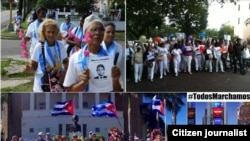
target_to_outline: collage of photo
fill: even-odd
[[[148,1],[136,0],[42,0],[1,0],[1,7],[1,116],[1,141],[171,141],[179,139],[208,140],[214,138],[229,139],[233,138],[245,141],[250,138],[250,21],[250,0],[152,0]]]

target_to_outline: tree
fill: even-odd
[[[163,96],[166,98],[166,106],[167,110],[171,111],[172,115],[171,117],[172,121],[172,124],[175,125],[176,125],[176,119],[177,115],[180,111],[181,107],[185,105],[185,101],[184,103],[182,98],[186,95],[184,94],[177,93],[173,93],[171,94],[167,94]]]
[[[169,8],[166,8],[165,12],[170,20],[175,22],[175,24],[176,28],[183,32],[187,35],[197,34],[201,31],[205,29],[206,29],[207,25],[208,9],[208,1],[200,0],[188,0],[190,1],[184,0],[168,0],[167,3],[168,6],[169,4]]]
[[[136,0],[132,1],[127,1],[126,9],[126,16],[127,16],[126,20],[126,24],[127,38],[130,39],[138,39],[140,35],[146,35],[146,37],[148,37],[152,34],[150,33],[153,28],[154,30],[156,26],[160,27],[162,24],[164,20],[165,15],[164,14],[162,11],[163,4],[164,3],[159,0],[150,0],[149,2],[145,2],[140,0]]]
[[[30,12],[35,6],[37,2],[37,0],[19,0],[18,5],[18,11],[20,11],[22,15],[22,21],[25,21],[27,16]]]
[[[224,39],[224,36],[225,34],[230,35],[233,39],[234,35],[234,30],[233,26],[227,25],[222,25],[222,26],[219,31],[218,36],[219,34],[219,39]]]
[[[96,11],[96,7],[95,4],[99,1],[95,0],[83,0],[85,1],[81,0],[74,0],[74,6],[77,12],[79,12],[79,14],[89,14],[93,12],[95,9]]]
[[[218,38],[218,33],[217,29],[206,29],[205,32],[206,32],[206,36],[209,38]]]

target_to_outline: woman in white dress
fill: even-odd
[[[173,56],[174,71],[176,78],[178,75],[178,73],[180,68],[181,58],[182,50],[181,50],[179,45],[176,43],[175,45],[174,43],[174,47],[171,52],[171,53]]]

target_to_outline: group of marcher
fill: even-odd
[[[29,52],[31,61],[24,69],[25,72],[35,72],[33,91],[36,92],[59,92],[63,91],[70,92],[89,92],[88,88],[89,86],[89,81],[93,79],[94,75],[90,73],[88,61],[92,58],[101,58],[106,56],[117,60],[117,63],[112,66],[110,72],[109,70],[112,82],[104,85],[111,85],[112,90],[102,92],[121,91],[124,89],[125,73],[123,70],[125,65],[123,61],[124,51],[121,45],[114,41],[116,29],[115,24],[112,23],[104,24],[101,18],[91,13],[84,14],[80,17],[78,26],[71,22],[69,14],[65,16],[65,21],[58,25],[58,22],[51,16],[46,18],[47,9],[43,7],[39,7],[35,11],[32,22],[29,21],[29,24],[24,36],[25,42],[31,42]],[[118,60],[114,55],[119,53]]]
[[[153,41],[151,42],[142,43],[138,41],[134,41],[134,43],[127,43],[126,50],[126,66],[127,80],[133,79],[135,84],[142,81],[143,73],[147,73],[147,79],[153,82],[153,81],[157,75],[161,79],[169,73],[173,73],[177,77],[182,71],[191,75],[193,71],[197,72],[202,71],[207,71],[211,73],[220,71],[223,73],[228,69],[233,70],[236,74],[239,70],[241,74],[245,74],[248,71],[246,67],[247,65],[249,68],[249,62],[250,58],[249,47],[246,42],[247,41],[242,42],[241,38],[237,38],[235,42],[230,40],[228,43],[224,40],[218,40],[214,39],[208,40],[185,39],[169,40],[158,42]]]

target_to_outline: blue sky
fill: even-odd
[[[237,107],[241,106],[240,105],[240,102],[228,102],[226,103],[227,107],[228,119],[227,123],[230,125],[236,125],[237,123]],[[207,102],[197,102],[195,103],[196,113],[196,123],[197,125],[201,125],[202,123],[202,118],[204,115],[205,110],[207,107]],[[180,125],[186,125],[187,123],[187,97],[183,97],[183,102],[185,102],[185,106],[183,106],[177,116],[177,124]],[[172,115],[170,111],[167,111],[166,114],[167,121],[167,125],[171,125],[172,124],[171,119],[171,115]],[[146,103],[151,103],[152,101],[152,99],[147,97],[146,99],[144,96],[143,102]],[[164,120],[166,118],[163,116],[160,117]],[[152,94],[152,98],[154,95],[155,94]]]

